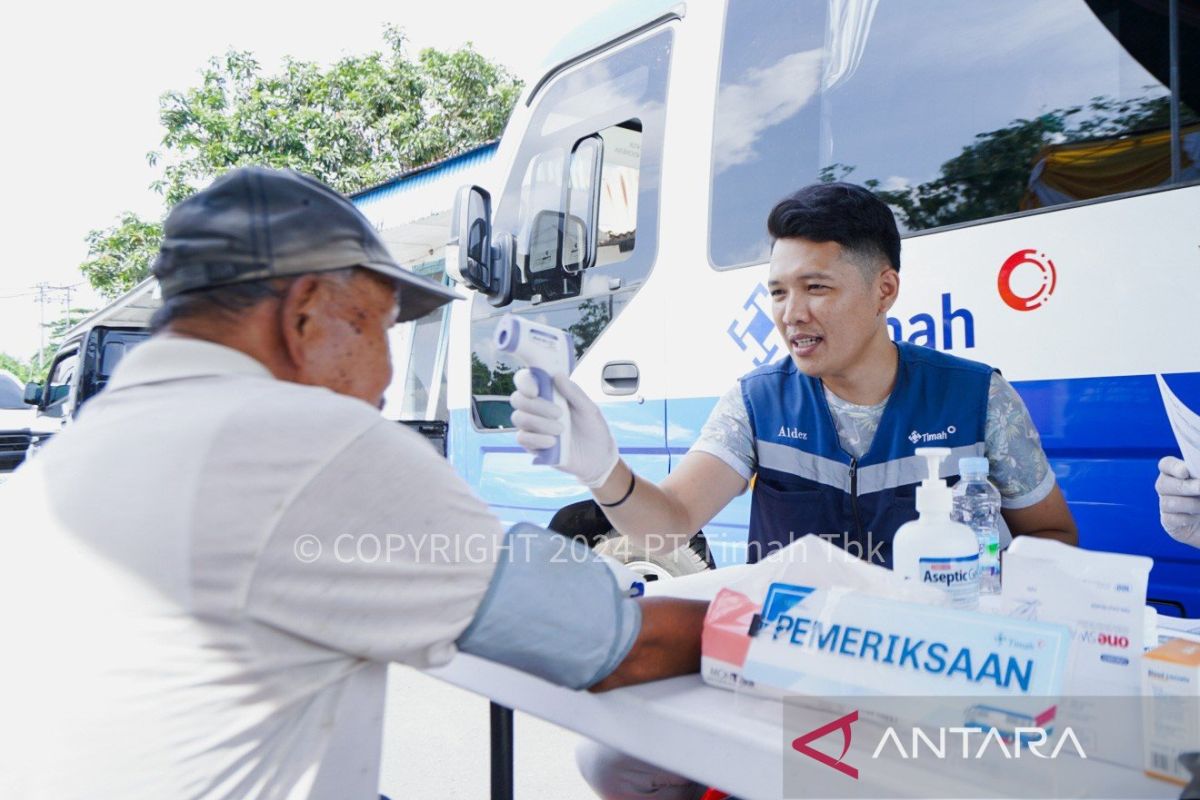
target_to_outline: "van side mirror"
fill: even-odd
[[[23,402],[29,405],[40,405],[40,400],[42,389],[42,385],[35,382],[28,382],[24,388]]]
[[[513,249],[511,236],[502,235],[493,243],[491,219],[491,201],[489,192],[477,186],[464,186],[459,189],[452,214],[449,239],[445,251],[447,271],[454,280],[487,296],[492,305],[503,306],[511,302]]]

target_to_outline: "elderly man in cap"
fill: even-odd
[[[9,668],[0,697],[0,795],[29,798],[365,798],[377,796],[386,663],[440,666],[460,649],[527,670],[565,686],[599,689],[696,670],[704,604],[672,600],[636,601],[624,596],[605,562],[537,528],[502,532],[500,524],[423,438],[377,414],[391,375],[387,329],[455,298],[453,291],[400,269],[363,216],[343,197],[312,178],[290,171],[244,168],[229,173],[172,210],[155,270],[164,296],[153,337],[122,361],[107,390],[0,491],[0,508],[24,527],[7,532],[0,577]]]

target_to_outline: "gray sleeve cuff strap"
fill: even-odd
[[[614,671],[631,649],[641,627],[641,610],[636,602],[622,593],[609,567],[584,544],[523,522],[511,528],[499,553],[496,571],[475,617],[457,641],[459,650],[528,672],[560,685],[579,690],[593,685]]]

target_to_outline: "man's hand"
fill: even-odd
[[[1159,461],[1160,474],[1155,485],[1160,501],[1160,518],[1163,527],[1171,537],[1183,543],[1200,548],[1200,477],[1191,476],[1185,462],[1180,459],[1168,456]]]
[[[700,664],[701,633],[708,606],[707,602],[662,597],[641,599],[642,625],[638,636],[632,648],[617,668],[605,678],[591,687],[588,691],[599,692],[624,686],[698,672]]]
[[[601,412],[581,388],[564,375],[554,377],[555,390],[561,393],[570,410],[570,445],[566,461],[556,468],[574,476],[585,486],[593,489],[603,485],[618,462],[617,446]],[[517,442],[531,452],[553,447],[556,438],[565,431],[559,408],[553,403],[538,397],[536,380],[528,369],[521,369],[514,374],[515,390],[509,398],[513,408],[512,423],[518,429]]]

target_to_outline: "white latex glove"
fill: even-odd
[[[560,470],[572,475],[588,488],[599,488],[607,479],[619,460],[616,443],[599,408],[588,398],[585,392],[564,374],[554,376],[554,388],[566,401],[570,410],[570,446],[567,453],[567,461],[557,466]],[[536,381],[529,369],[520,369],[514,375],[515,390],[509,398],[513,407],[512,422],[517,429],[517,443],[531,452],[553,447],[555,437],[564,433],[560,410],[552,403],[538,397]]]
[[[1200,477],[1192,477],[1185,462],[1178,458],[1167,456],[1159,462],[1160,474],[1155,485],[1160,501],[1160,516],[1162,525],[1172,538],[1195,547],[1200,547]]]

